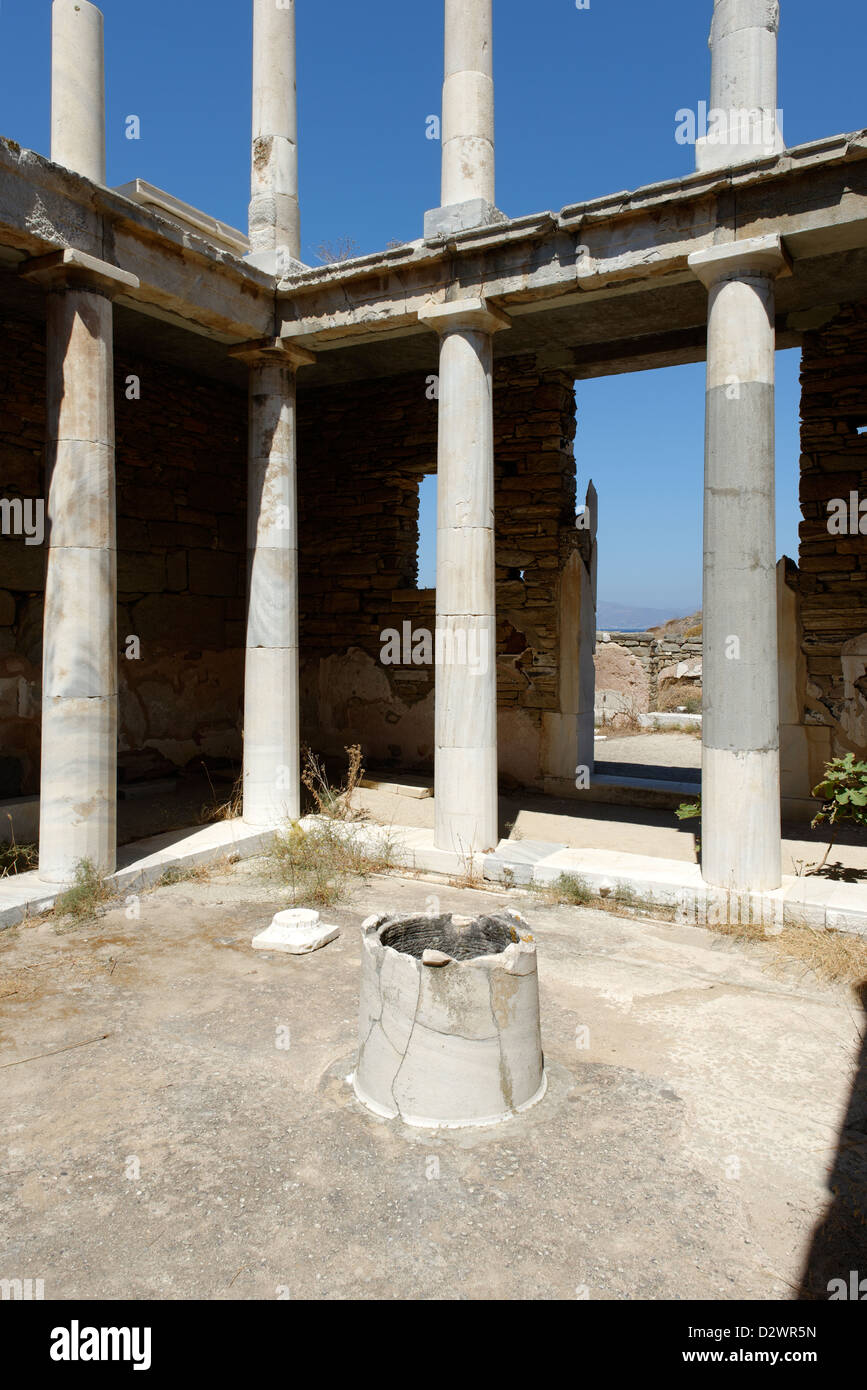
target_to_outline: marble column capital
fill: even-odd
[[[471,330],[492,333],[511,327],[511,319],[501,310],[482,298],[472,298],[440,303],[433,303],[422,308],[418,315],[419,321],[441,335],[463,330]]]
[[[245,362],[249,365],[268,365],[289,367],[296,371],[302,366],[313,365],[316,361],[316,355],[293,340],[280,337],[269,337],[238,344],[229,349],[229,355]]]
[[[754,277],[773,279],[793,274],[791,258],[778,233],[729,242],[692,253],[688,258],[688,266],[709,290],[722,281]]]
[[[46,290],[83,289],[92,291],[110,299],[129,290],[137,290],[141,285],[138,277],[112,264],[73,248],[65,248],[26,261],[19,267],[19,273],[22,277],[41,284]]]

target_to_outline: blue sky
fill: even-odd
[[[693,151],[674,140],[675,112],[708,97],[710,0],[590,0],[590,8],[578,10],[573,0],[494,0],[498,205],[512,216],[548,208],[690,172]],[[364,252],[420,235],[423,211],[438,204],[440,145],[425,138],[426,116],[439,112],[442,74],[442,0],[297,0],[300,170],[304,255],[312,263],[321,242],[350,236]],[[105,0],[108,122],[108,182],[116,186],[138,175],[243,229],[248,195],[252,0]],[[682,611],[699,606],[704,367],[698,365],[579,383],[576,451],[580,492],[591,474],[601,494],[600,597]],[[863,101],[865,0],[781,0],[780,99],[788,144],[867,126]],[[49,146],[50,0],[0,0],[0,132],[46,154]],[[778,551],[797,554],[797,352],[778,353]],[[142,139],[125,139],[125,117],[140,116]],[[422,560],[429,573],[432,549],[427,541]]]

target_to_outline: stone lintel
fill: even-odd
[[[792,274],[792,260],[778,233],[725,243],[692,253],[688,258],[689,267],[709,290],[721,280],[760,275],[775,278]]]
[[[481,297],[441,303],[433,303],[418,312],[419,322],[441,334],[466,329],[491,333],[511,327],[511,319],[501,310]]]
[[[91,289],[110,297],[128,290],[140,289],[140,281],[137,276],[120,268],[74,248],[65,248],[25,261],[18,271],[23,277],[40,283],[47,289],[78,288]]]
[[[229,349],[229,355],[252,365],[260,363],[289,366],[296,370],[302,366],[313,365],[316,360],[315,354],[290,339],[279,337],[268,337],[235,345]]]

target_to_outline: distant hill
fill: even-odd
[[[607,601],[599,601],[597,611],[597,629],[604,631],[643,631],[653,627],[659,627],[679,617],[677,609],[668,609],[648,608]]]

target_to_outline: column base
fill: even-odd
[[[312,268],[291,256],[285,248],[273,248],[266,250],[249,253],[243,257],[244,262],[278,279],[287,276],[298,275]]]
[[[700,137],[695,141],[696,173],[710,173],[724,170],[731,167],[752,163],[760,160],[774,158],[785,152],[785,145],[778,129],[775,138],[769,142],[730,142],[722,143],[712,142],[706,137]]]
[[[424,216],[424,241],[433,241],[453,235],[459,232],[508,222],[508,217],[484,198],[476,198],[427,211]]]
[[[466,856],[491,851],[498,842],[498,776],[496,747],[478,748],[437,747],[435,753],[435,776],[434,789],[435,811],[435,848]]]
[[[117,695],[95,698],[43,697],[42,770],[40,801],[39,880],[54,884],[70,884],[80,863],[87,860],[102,875],[114,872],[116,865],[116,757],[118,708]]]
[[[298,680],[298,651],[293,648],[249,648],[246,653],[243,770],[243,819],[246,824],[260,828],[275,828],[301,816]]]
[[[778,750],[741,752],[704,747],[703,752],[702,783],[702,877],[709,885],[731,891],[773,891],[782,885],[782,862],[779,756]]]

